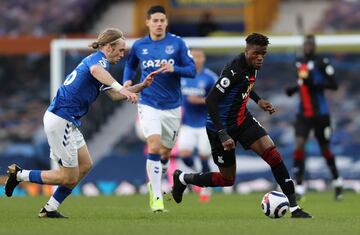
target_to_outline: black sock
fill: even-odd
[[[299,160],[294,160],[293,170],[294,176],[295,179],[297,184],[302,184],[303,178],[304,178],[305,166],[305,160],[303,159]]]
[[[220,187],[227,186],[232,186],[234,183],[235,177],[231,179],[226,179],[222,176],[220,172],[207,172],[207,173],[187,174],[184,175],[184,180],[187,184],[191,184],[196,185],[202,187],[213,187],[222,186]]]
[[[208,173],[185,174],[184,177],[184,181],[188,184],[196,185],[202,187],[207,187],[212,186],[212,174],[211,172],[207,172]]]
[[[288,197],[290,205],[290,207],[297,206],[295,195],[295,190],[293,181],[291,179],[287,169],[283,162],[281,162],[281,163],[275,166],[271,167],[271,169],[275,179],[280,186],[284,194]]]
[[[335,158],[330,158],[332,159],[326,159],[327,164],[331,172],[333,179],[337,179],[339,177],[338,172],[335,161]]]

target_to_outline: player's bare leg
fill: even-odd
[[[61,203],[72,193],[72,189],[85,177],[92,167],[92,161],[86,145],[83,145],[78,151],[78,161],[77,174],[78,176],[76,182],[69,184],[63,184],[59,186],[49,200],[41,210],[38,217],[45,218],[43,217],[50,218],[57,218],[56,215],[59,214],[57,211]],[[66,168],[60,166],[60,168],[64,168],[66,171]]]
[[[161,161],[160,159],[162,166],[162,173],[163,175],[166,174],[167,170],[169,166],[169,161],[172,149],[166,147],[162,145],[161,146],[160,152],[161,156]]]

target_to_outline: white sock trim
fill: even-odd
[[[146,167],[148,176],[152,189],[154,199],[158,198],[162,198],[161,184],[162,170],[162,165],[160,161],[155,161],[148,159],[147,158]]]
[[[299,209],[301,208],[297,205],[298,206],[290,207],[290,211],[291,213],[298,209]]]
[[[183,185],[187,185],[186,181],[185,183],[184,177],[185,173],[183,172],[179,175],[179,179],[180,181]]]
[[[22,170],[18,172],[17,173],[17,180],[20,181],[29,181],[29,178],[30,170],[23,170],[25,169]]]
[[[47,211],[53,211],[57,210],[60,204],[52,195],[49,200],[45,206],[44,206]]]

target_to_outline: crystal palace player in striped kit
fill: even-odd
[[[298,85],[286,88],[286,92],[288,96],[292,96],[295,92],[299,92],[300,98],[299,111],[296,119],[295,126],[296,148],[293,155],[294,159],[293,163],[295,179],[297,184],[295,190],[299,198],[306,192],[303,183],[305,168],[305,144],[309,136],[310,131],[313,129],[316,138],[319,144],[322,154],[325,159],[333,178],[333,185],[335,189],[335,200],[342,200],[342,179],[339,175],[334,156],[330,149],[329,144],[332,130],[330,124],[330,118],[329,109],[325,98],[324,91],[326,89],[336,90],[338,85],[334,77],[334,69],[329,62],[328,58],[315,55],[316,44],[314,35],[307,35],[304,39],[303,52],[303,56],[296,61],[297,75]]]
[[[211,146],[213,159],[215,163],[219,168],[220,172],[213,172],[194,174],[187,174],[178,170],[175,171],[173,176],[174,184],[172,192],[174,200],[179,204],[182,200],[182,196],[187,184],[191,184],[203,187],[232,186],[234,184],[236,173],[236,163],[235,148],[237,141],[246,149],[250,149],[257,153],[269,165],[276,180],[284,193],[288,197],[290,204],[290,209],[293,218],[312,218],[312,216],[301,209],[297,204],[295,194],[294,184],[283,161],[272,140],[264,129],[260,124],[251,114],[246,107],[249,97],[258,104],[260,108],[272,114],[275,110],[271,103],[260,98],[252,89],[255,83],[257,71],[262,66],[269,42],[267,37],[261,34],[253,33],[246,38],[246,45],[245,52],[236,57],[234,60],[224,67],[220,77],[208,96],[206,102],[208,108],[207,133]]]

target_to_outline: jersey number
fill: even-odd
[[[77,71],[75,69],[72,73],[67,76],[64,82],[64,85],[68,85],[72,83],[75,79],[77,75]]]

